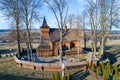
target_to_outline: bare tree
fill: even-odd
[[[97,46],[98,45],[96,45],[98,41],[97,40],[98,36],[95,34],[99,33],[100,47],[100,54],[102,55],[104,53],[105,47],[105,43],[109,34],[110,34],[112,27],[117,26],[117,27],[119,26],[118,23],[116,25],[116,22],[120,22],[119,21],[117,18],[118,14],[119,14],[119,10],[120,10],[117,4],[120,3],[118,0],[89,0],[88,3],[89,4],[88,8],[89,8],[88,12],[89,16],[89,20],[91,28],[92,34],[92,41],[93,51],[95,54]]]
[[[30,54],[32,59],[32,48],[31,41],[30,32],[32,23],[36,20],[40,20],[38,18],[37,12],[38,13],[37,11],[39,7],[40,9],[41,4],[41,0],[19,0],[21,1],[21,5],[22,15],[21,13],[22,19],[26,27],[27,31],[27,44],[28,58],[29,62],[30,60]]]
[[[89,6],[88,11],[89,20],[91,29],[91,35],[92,45],[91,43],[93,53],[96,54],[97,42],[97,33],[99,26],[99,20],[98,9],[98,5],[95,4],[93,0],[89,0],[88,3],[88,8]]]
[[[74,34],[73,36],[72,34],[68,36],[68,37],[70,41],[74,39],[72,38],[76,38],[76,39],[78,43],[78,48],[77,46],[78,50],[77,48],[78,54],[78,58],[79,56],[79,55],[81,51],[80,52],[81,49],[80,48],[82,45],[82,41],[84,37],[83,38],[84,34],[83,30],[84,32],[84,26],[83,28],[84,24],[84,20],[82,16],[78,15],[75,15],[73,14],[69,16],[70,32],[75,33]],[[75,31],[72,30],[73,28],[74,30]],[[72,32],[72,31],[73,31],[74,32]],[[81,46],[80,47],[80,45],[81,45]]]
[[[63,35],[63,27],[65,26],[66,22],[66,21],[68,10],[69,4],[68,6],[69,0],[44,0],[44,2],[48,5],[50,9],[53,13],[56,19],[58,27],[59,27],[60,37],[60,44],[59,42],[60,49],[59,47],[60,55],[60,63],[62,63],[62,53],[63,53],[62,49]]]
[[[11,43],[16,43],[17,37],[16,39],[17,33],[16,28],[12,27],[9,32],[8,35],[8,37]],[[23,34],[23,30],[19,28],[19,30],[20,42],[24,42]]]
[[[86,26],[85,17],[87,16],[83,16],[82,19],[83,32],[84,36],[84,48],[86,48],[86,32],[85,34],[86,28],[85,29]]]
[[[108,0],[110,1],[104,0],[100,0],[99,4],[100,2],[100,26],[101,30],[100,37],[101,41],[100,39],[100,54],[103,54],[104,53],[105,43],[107,38],[111,31],[112,27],[118,27],[119,25],[118,24],[119,22],[117,18],[119,13],[120,9],[118,6],[118,2],[120,5],[120,1],[118,0]],[[115,23],[118,22],[117,24]]]
[[[8,17],[10,21],[12,20],[16,27],[17,34],[16,38],[17,37],[18,51],[18,58],[20,58],[20,37],[19,32],[20,18],[20,12],[21,14],[20,7],[20,0],[2,0],[0,1],[1,5],[1,9],[3,13],[4,12],[6,16],[7,17]]]
[[[77,41],[79,43],[78,46],[78,57],[80,53],[80,45],[82,45],[81,41],[82,43],[81,39],[82,41],[83,35],[82,37],[83,32],[82,34],[83,29],[82,24],[82,17],[79,15],[77,15],[76,18],[76,26],[77,32],[76,33],[77,35],[75,36],[78,36]]]

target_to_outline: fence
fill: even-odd
[[[20,67],[28,68],[41,71],[61,71],[61,65],[60,64],[56,64],[52,63],[52,64],[47,63],[49,64],[38,63],[32,62],[21,60],[20,60],[15,56],[14,55],[15,62],[19,64],[18,65],[22,66]],[[87,63],[83,61],[84,62],[75,63],[69,64],[69,63],[65,65],[65,70],[78,69],[85,69],[85,67]]]

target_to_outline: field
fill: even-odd
[[[52,74],[56,73],[54,71],[52,72],[42,72],[35,70],[34,70],[23,68],[17,65],[14,60],[12,56],[11,58],[0,58],[0,80],[50,80],[50,79],[52,75]],[[90,74],[83,71],[78,72],[74,73],[73,77],[80,78],[80,80],[92,80],[93,78]],[[77,79],[72,79],[75,80]]]
[[[11,58],[0,58],[0,80],[43,80],[41,79],[49,80],[51,77],[53,73],[54,75],[54,72],[43,72],[45,73],[38,71],[29,69],[23,68],[17,65],[14,60],[12,56]]]
[[[0,50],[7,49],[16,49],[17,48],[17,44],[15,43],[2,43],[4,44],[0,44]],[[32,48],[37,48],[39,44],[40,43],[35,43],[31,45],[34,47]],[[19,44],[22,45],[20,46],[26,48],[26,44],[24,43]]]
[[[23,68],[17,65],[14,60],[12,56],[11,58],[0,58],[0,80],[49,80],[51,78],[52,74],[56,73],[54,72],[42,72],[34,70]],[[111,59],[113,63],[112,65],[117,64],[119,68],[119,72],[120,70],[120,40],[116,40],[112,41],[107,41],[106,51],[107,50],[109,52],[108,55]],[[74,75],[76,77],[75,75],[78,75],[79,78],[80,76],[80,80],[93,80],[93,79],[95,80],[95,78],[89,74],[85,72],[82,72],[82,71]],[[16,48],[16,45],[14,44],[3,44],[5,45],[0,45],[0,50],[14,48]],[[91,42],[87,43],[87,46],[90,47],[90,43]],[[86,55],[84,54],[81,56],[83,57]],[[37,46],[35,43],[35,47]]]

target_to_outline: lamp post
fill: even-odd
[[[62,68],[62,77],[64,77],[65,66],[63,62],[61,66]]]

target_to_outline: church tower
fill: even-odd
[[[50,38],[49,31],[50,33],[50,28],[47,23],[45,17],[44,17],[42,25],[40,28],[41,32],[41,45],[45,46],[49,46],[50,44]]]
[[[37,49],[37,55],[38,57],[47,56],[52,56],[52,50],[50,38],[50,28],[47,24],[45,17],[44,17],[42,25],[40,28],[41,34],[41,38],[39,47]]]
[[[43,38],[49,38],[50,27],[48,26],[46,21],[45,17],[44,17],[42,25],[40,28],[42,35]]]

